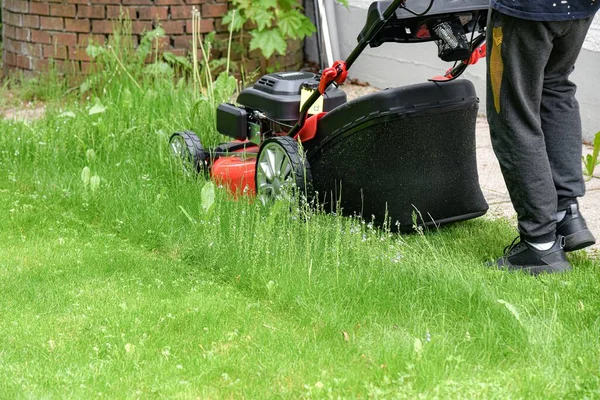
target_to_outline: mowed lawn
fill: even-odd
[[[212,105],[193,101],[189,90],[162,80],[144,84],[139,88],[127,81],[109,87],[97,98],[51,103],[44,119],[27,122],[0,121],[0,398],[420,398],[600,398],[600,261],[584,252],[569,255],[574,271],[563,275],[533,277],[487,269],[483,263],[498,256],[517,233],[508,221],[484,218],[418,234],[399,236],[354,219],[278,204],[268,209],[245,198],[235,201],[217,187],[214,204],[201,196],[207,181],[183,176],[179,165],[170,157],[167,142],[171,132],[192,128],[209,144],[221,140],[214,131]]]

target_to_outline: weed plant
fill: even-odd
[[[193,78],[176,79],[144,73],[128,76],[114,59],[104,66],[86,99],[50,102],[44,119],[27,122],[0,121],[0,377],[0,392],[4,398],[150,398],[154,397],[211,398],[600,398],[600,288],[597,281],[599,263],[583,253],[570,255],[575,271],[564,275],[532,277],[487,269],[483,264],[516,235],[506,221],[485,218],[419,234],[401,236],[356,219],[277,204],[268,209],[246,197],[235,200],[200,177],[186,177],[166,145],[171,132],[193,128],[207,145],[222,140],[214,129],[214,103],[193,90]],[[224,95],[210,94],[216,103]],[[124,68],[136,71],[121,58]]]
[[[594,138],[592,154],[589,154],[582,158],[584,175],[589,179],[593,177],[595,169],[600,163],[600,131],[595,134]]]

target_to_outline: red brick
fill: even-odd
[[[17,28],[5,24],[3,27],[5,36],[6,38],[15,39],[16,37],[16,30]]]
[[[56,69],[61,72],[68,76],[72,75],[74,76],[78,74],[80,70],[79,61],[73,60],[66,60],[61,62],[57,61]]]
[[[224,25],[221,18],[215,18],[215,31],[218,32],[229,32],[229,25]]]
[[[28,11],[28,3],[27,1],[19,0],[5,0],[3,5],[5,9],[13,12],[20,13],[27,13]]]
[[[41,29],[48,30],[63,30],[64,28],[64,23],[63,18],[57,17],[40,17],[40,25]]]
[[[214,20],[212,19],[202,19],[200,22],[200,33],[204,33],[213,32],[214,30]],[[193,24],[191,20],[187,20],[189,21],[186,21],[186,31],[189,35],[193,33]]]
[[[173,39],[173,47],[178,48],[182,48],[186,49],[191,47],[192,41],[192,36],[190,35],[180,35],[178,36],[174,36]]]
[[[22,48],[22,55],[33,57],[41,58],[42,56],[42,44],[23,43]]]
[[[178,49],[173,49],[169,50],[173,55],[178,56],[186,57],[188,55],[188,51],[189,50],[180,48]]]
[[[152,5],[154,1],[150,0],[124,0],[121,2],[125,5]]]
[[[3,26],[4,32],[4,36],[2,37],[4,40],[4,46],[3,44],[4,49],[9,49],[9,51],[15,51],[8,47],[10,42],[11,42],[16,39],[17,35],[17,30],[22,28],[13,27],[6,25]]]
[[[15,66],[16,64],[16,54],[11,52],[4,52],[3,62],[7,65]]]
[[[67,58],[67,50],[66,46],[65,46],[44,45],[43,48],[43,57],[49,59],[58,59],[63,60]]]
[[[32,68],[32,62],[31,57],[22,56],[17,54],[16,59],[16,66],[22,69],[31,70]]]
[[[75,5],[51,5],[50,8],[50,13],[52,16],[71,17],[75,17],[76,13],[76,9]]]
[[[184,5],[185,3],[181,0],[156,0],[153,2],[157,5]]]
[[[33,60],[33,70],[38,71],[48,71],[49,69],[50,61],[47,59],[37,59]]]
[[[52,36],[52,44],[54,44],[66,46],[74,46],[78,44],[77,38],[77,34],[75,33],[53,33]]]
[[[39,30],[32,30],[31,33],[31,41],[37,43],[46,44],[50,44],[52,43],[51,36],[48,32]]]
[[[191,19],[192,17],[192,11],[193,7],[191,6],[171,6],[170,9],[171,19]]]
[[[78,5],[77,8],[77,18],[81,18],[104,19],[106,15],[105,6],[96,6]]]
[[[201,14],[203,18],[216,17],[221,17],[227,12],[228,8],[227,4],[203,4],[201,10]]]
[[[3,43],[3,47],[8,51],[13,52],[18,54],[22,52],[22,42],[9,39],[5,39]]]
[[[95,0],[94,3],[99,4],[108,4],[117,5],[121,4],[121,1],[117,0]],[[70,0],[69,0],[67,1],[72,1]],[[86,3],[87,5],[87,2]]]
[[[85,61],[91,61],[91,60],[90,56],[86,53],[86,49],[83,47],[77,46],[73,46],[75,47],[68,47],[68,51],[69,57],[70,60]]]
[[[170,50],[171,45],[171,41],[170,37],[166,36],[164,37],[160,37],[155,39],[154,42],[154,46],[159,49],[159,50],[164,51],[168,49]]]
[[[141,20],[168,20],[168,7],[138,7],[138,18]]]
[[[92,23],[92,30],[90,30],[94,33],[106,33],[108,34],[113,33],[113,23],[112,21],[104,20],[93,20]]]
[[[66,4],[67,3],[70,4],[74,4],[78,5],[82,4],[83,5],[94,3],[101,3],[103,4],[107,2],[96,0],[66,0]],[[117,5],[119,2],[120,1],[116,1]],[[60,0],[64,2],[65,0]]]
[[[32,28],[36,28],[36,29],[40,27],[40,17],[36,15],[23,15],[23,26],[26,27]]]
[[[77,32],[86,33],[90,32],[90,21],[87,19],[69,19],[65,18],[65,27],[67,31],[72,32]]]
[[[108,5],[107,8],[107,18],[116,19],[126,17],[132,19],[132,20],[137,19],[137,7],[132,7],[112,6]]]
[[[50,13],[50,7],[48,4],[42,3],[31,2],[30,7],[30,12],[31,14],[42,15],[49,15]]]
[[[184,33],[185,21],[165,21],[160,23],[160,25],[164,30],[167,35],[176,34],[182,34]]]
[[[99,44],[105,44],[107,39],[105,35],[87,34],[79,34],[78,37],[78,45],[88,46],[90,43]]]
[[[141,34],[145,32],[145,31],[149,31],[152,30],[153,26],[152,27],[152,22],[148,21],[132,21],[132,33],[137,34]]]
[[[10,26],[21,27],[23,24],[22,14],[17,14],[4,10],[2,16],[3,20],[3,24],[12,25]]]
[[[160,49],[170,51],[179,55],[186,55],[191,45],[192,21],[192,11],[195,6],[202,14],[200,33],[218,32],[216,42],[226,43],[228,27],[222,25],[221,18],[227,11],[230,0],[47,0],[3,0],[3,5],[5,48],[4,62],[8,67],[16,65],[16,56],[22,56],[21,65],[37,70],[47,68],[48,64],[46,58],[54,58],[63,66],[73,64],[78,69],[89,70],[88,57],[85,50],[91,38],[95,43],[105,44],[109,34],[113,32],[113,22],[108,18],[117,19],[128,16],[131,20],[132,42],[138,43],[143,32],[151,30],[154,26],[161,25],[168,36],[159,39],[154,45]],[[296,61],[298,55],[291,46],[288,56],[278,58],[277,62],[291,63]],[[211,55],[219,57],[223,55],[223,46],[215,46],[211,51]]]
[[[31,30],[26,28],[16,28],[15,31],[15,39],[22,41],[27,42],[31,40]]]
[[[81,64],[81,70],[82,74],[87,75],[91,72],[92,64],[89,62],[82,61]]]

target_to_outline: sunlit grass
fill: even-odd
[[[575,271],[564,275],[534,277],[489,270],[482,264],[497,255],[516,233],[506,221],[481,219],[419,234],[399,236],[357,220],[283,206],[267,209],[245,198],[235,202],[219,189],[210,213],[201,206],[202,179],[186,178],[168,154],[167,139],[174,130],[194,129],[207,144],[219,141],[208,104],[194,102],[189,89],[165,80],[141,81],[141,90],[127,80],[110,83],[101,94],[79,101],[50,102],[45,119],[24,123],[0,122],[0,397],[175,397],[228,398],[301,397],[446,398],[589,398],[600,397],[600,343],[598,263],[582,253],[570,255]]]

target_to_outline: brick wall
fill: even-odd
[[[52,59],[58,69],[64,72],[75,71],[88,71],[90,60],[85,51],[90,39],[98,43],[104,43],[113,30],[113,20],[118,19],[122,10],[132,21],[132,30],[135,37],[139,40],[139,35],[160,25],[165,29],[166,37],[163,44],[163,49],[180,55],[187,54],[191,46],[192,23],[191,18],[192,6],[201,11],[202,18],[201,33],[216,32],[216,42],[224,43],[228,37],[227,27],[221,23],[222,16],[228,11],[228,0],[51,0],[47,1],[29,0],[2,0],[3,44],[3,61],[5,71],[17,69],[33,72],[46,71]],[[281,69],[298,69],[303,61],[302,43],[292,41],[285,56],[278,56],[268,62],[270,66],[279,65]],[[265,67],[267,60],[261,60],[259,54],[255,51],[245,68],[252,70],[259,66]],[[213,57],[224,56],[217,48]]]

